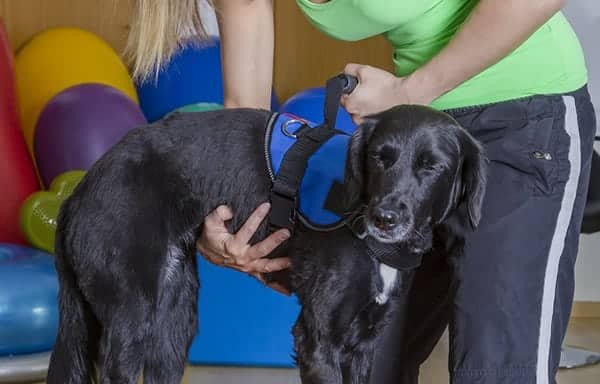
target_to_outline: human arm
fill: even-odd
[[[224,104],[226,108],[245,107],[252,107],[269,109],[270,105],[273,73],[274,31],[273,10],[272,0],[218,0],[216,4],[221,39],[223,80],[224,88]]]
[[[222,66],[224,89],[224,104],[226,108],[246,107],[269,108],[271,95],[273,59],[273,13],[271,0],[221,0],[215,2],[219,25],[221,42]],[[278,271],[289,267],[289,258],[268,259],[267,255],[290,236],[286,230],[276,232],[257,244],[249,245],[250,239],[268,213],[269,205],[263,204],[257,208],[238,232],[234,234],[228,231],[226,223],[233,215],[229,207],[223,206],[218,207],[205,218],[200,236],[197,242],[197,248],[203,256],[214,264],[226,266],[252,275],[262,281],[262,273]],[[286,293],[282,288],[276,285],[270,285],[276,290]]]

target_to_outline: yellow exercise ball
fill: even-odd
[[[47,30],[36,35],[23,46],[17,53],[15,61],[15,66],[21,119],[23,132],[29,149],[33,156],[33,145],[34,129],[40,113],[50,99],[60,92],[72,86],[84,83],[99,83],[109,85],[122,91],[138,104],[138,100],[135,87],[126,67],[117,53],[103,40],[92,33],[81,29],[68,27],[61,27]]]

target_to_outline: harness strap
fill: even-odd
[[[358,84],[358,80],[356,77],[348,75],[342,73],[330,79],[326,83],[326,94],[324,108],[324,125],[331,127],[335,127],[340,100],[342,94],[351,94]]]
[[[297,195],[305,173],[309,158],[328,140],[338,132],[326,126],[320,126],[315,128],[305,130],[299,137],[286,153],[283,158],[279,171],[273,183],[270,194],[271,206],[271,212],[269,216],[269,224],[272,231],[284,228],[292,231],[295,221],[295,214],[297,206]]]
[[[334,180],[329,190],[325,201],[323,207],[328,210],[336,214],[341,217],[346,217],[347,215],[344,208],[344,202],[342,197],[344,196],[344,185]]]

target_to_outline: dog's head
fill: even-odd
[[[466,214],[460,216],[465,227],[476,228],[480,219],[485,186],[485,159],[479,144],[449,115],[424,106],[405,105],[398,106],[368,118],[357,130],[353,136],[349,147],[346,174],[346,207],[349,212],[364,214],[365,229],[368,235],[383,243],[407,243],[412,250],[424,252],[432,247],[433,227],[447,219],[462,206]]]

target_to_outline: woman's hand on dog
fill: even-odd
[[[289,268],[290,264],[289,258],[280,258],[272,259],[266,258],[272,251],[289,238],[290,234],[287,230],[279,230],[257,244],[251,245],[249,243],[252,237],[266,217],[270,209],[270,203],[263,203],[251,215],[237,233],[233,234],[227,229],[226,222],[233,217],[233,213],[228,206],[220,206],[208,215],[205,220],[201,236],[197,241],[197,249],[205,258],[215,264],[229,267],[249,274],[264,282],[263,273],[273,272]],[[287,290],[274,282],[270,287],[284,294],[290,294]]]

